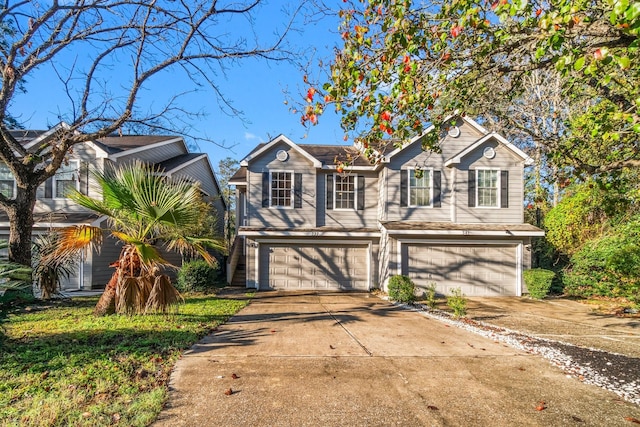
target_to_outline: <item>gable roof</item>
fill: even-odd
[[[283,135],[279,135],[274,139],[258,148],[253,151],[240,162],[240,166],[248,166],[248,162],[258,157],[270,149],[277,144],[281,142],[285,143],[298,152],[306,158],[317,168],[323,167],[322,166],[321,162],[300,146],[296,144],[289,139]]]
[[[322,145],[300,144],[301,147],[321,162],[324,166],[333,167],[336,157],[339,158],[347,153],[352,155],[354,159],[350,167],[372,167],[372,165],[360,151],[352,145]]]
[[[463,157],[477,149],[482,144],[489,140],[494,139],[514,153],[516,155],[524,160],[525,165],[529,165],[533,164],[533,159],[517,147],[511,143],[499,134],[494,132],[491,132],[478,140],[451,158],[445,161],[445,166],[449,166],[460,163]]]
[[[162,170],[166,174],[170,174],[177,169],[185,166],[193,161],[194,161],[207,155],[203,153],[186,153],[165,160],[161,162],[155,164],[155,166]]]
[[[159,136],[153,135],[125,135],[121,136],[109,136],[95,140],[96,145],[108,153],[111,158],[116,158],[127,154],[131,154],[136,152],[154,148],[163,145],[180,141],[184,142],[183,137],[166,135]]]
[[[420,134],[416,136],[409,140],[409,142],[395,149],[388,154],[384,155],[383,162],[388,163],[392,157],[418,141],[426,135],[430,133],[435,130],[435,126],[431,125],[425,130]],[[447,122],[455,117],[459,118],[481,133],[483,135],[489,134],[489,131],[474,120],[466,116],[462,116],[457,114],[453,114],[446,117],[443,123]]]

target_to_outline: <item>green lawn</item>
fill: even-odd
[[[183,351],[246,305],[248,301],[220,299],[212,295],[187,296],[185,303],[180,305],[176,313],[167,315],[111,316],[96,318],[91,314],[97,298],[80,298],[69,301],[42,306],[35,304],[8,314],[0,325],[0,426],[100,426],[104,425],[145,426],[156,418],[168,396],[167,383],[172,367]]]

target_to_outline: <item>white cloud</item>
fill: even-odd
[[[245,132],[245,139],[249,141],[252,140],[259,140],[259,138],[254,134],[249,132]]]

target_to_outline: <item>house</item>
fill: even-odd
[[[107,137],[75,145],[66,162],[60,167],[55,176],[46,181],[38,190],[34,216],[35,224],[33,230],[34,235],[46,233],[53,229],[84,224],[101,226],[105,219],[71,201],[66,196],[68,189],[74,189],[94,197],[100,197],[99,189],[94,185],[91,170],[103,170],[108,165],[122,165],[138,160],[156,166],[166,176],[187,177],[200,185],[205,201],[210,202],[218,218],[216,231],[222,236],[224,228],[223,218],[226,208],[218,183],[207,154],[190,152],[183,138],[178,136],[152,135],[147,136],[133,135]],[[98,253],[88,253],[83,255],[74,274],[62,284],[63,290],[103,288],[113,273],[109,265],[118,258],[121,248],[114,239],[106,239]],[[15,130],[11,133],[27,150],[55,136],[60,124],[49,131]],[[15,194],[15,181],[5,165],[0,164],[0,190],[10,198]],[[9,225],[7,215],[0,211],[0,239],[8,239]],[[181,261],[178,254],[167,259],[175,264]]]
[[[543,236],[543,231],[523,221],[523,168],[533,160],[500,135],[488,131],[469,117],[453,117],[448,122],[448,131],[443,136],[440,153],[421,150],[422,135],[395,149],[380,154],[380,161],[373,165],[361,156],[342,172],[336,169],[334,156],[354,147],[297,144],[282,135],[259,146],[242,160],[240,169],[229,182],[236,186],[238,234],[228,260],[228,278],[240,276],[248,288],[273,289],[368,290],[379,287],[385,289],[391,276],[401,274],[410,276],[420,288],[435,283],[439,293],[447,294],[453,288],[460,288],[468,296],[519,295],[523,293],[522,271],[530,266],[532,236]]]

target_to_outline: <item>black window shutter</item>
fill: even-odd
[[[468,207],[475,207],[476,205],[476,170],[468,170]]]
[[[88,195],[89,191],[89,170],[88,163],[84,162],[80,162],[79,172],[80,192],[83,194]]]
[[[434,198],[433,203],[433,207],[441,207],[441,171],[434,171],[433,174],[433,196]]]
[[[263,172],[262,175],[262,207],[269,207],[269,189],[270,185],[269,180],[269,172]]]
[[[400,173],[401,177],[400,188],[400,201],[401,207],[406,207],[409,205],[408,200],[408,175],[409,171],[405,170],[401,170]]]
[[[53,177],[49,178],[45,181],[45,192],[44,197],[49,199],[53,197],[53,188],[52,190],[53,184]]]
[[[508,208],[509,206],[508,201],[509,195],[508,191],[509,187],[509,172],[507,171],[501,171],[501,208]]]
[[[365,177],[363,176],[357,176],[357,210],[364,210],[365,194]]]
[[[294,208],[302,208],[302,174],[300,173],[295,173],[294,176]]]
[[[326,177],[326,208],[329,210],[333,209],[333,183],[334,178],[332,174],[328,174]]]

